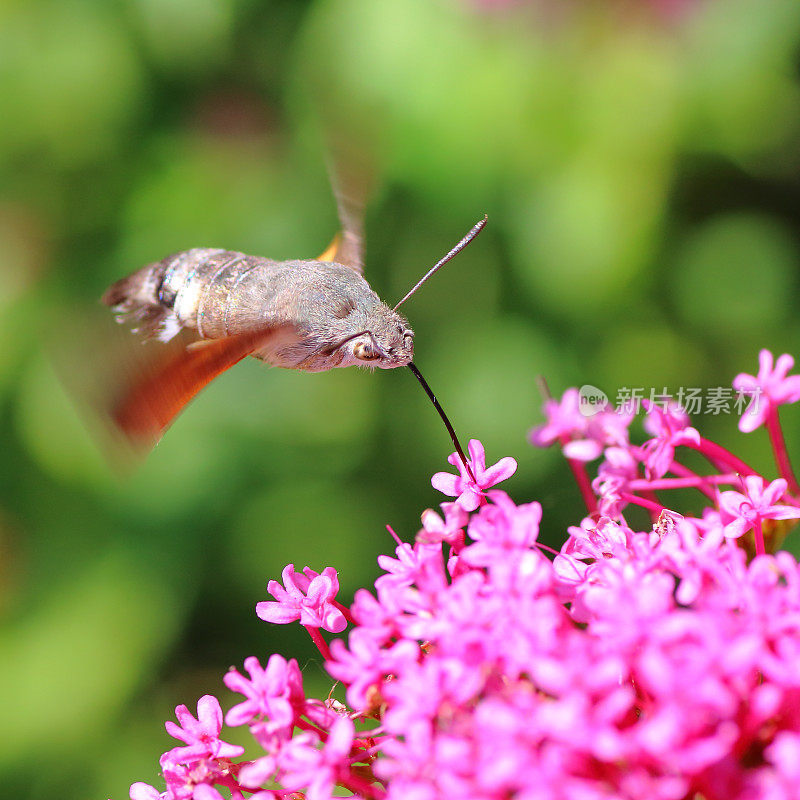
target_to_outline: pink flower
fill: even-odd
[[[334,640],[331,644],[332,661],[327,662],[326,668],[333,677],[344,682],[348,687],[347,696],[350,703],[357,708],[366,706],[368,689],[379,683],[384,676],[391,673],[398,663],[416,660],[419,654],[418,646],[410,641],[402,640],[388,649],[381,646],[367,629],[355,629],[350,635],[347,646],[340,640]]]
[[[169,800],[193,799],[199,788],[214,783],[216,773],[214,769],[212,760],[195,762],[189,767],[185,765],[173,763],[169,760],[169,751],[161,757],[160,762],[167,789],[163,796]]]
[[[598,414],[579,429],[566,418],[560,428],[579,450],[602,449],[605,457],[593,482],[587,464],[569,460],[588,513],[551,560],[539,530],[558,535],[556,517],[535,501],[520,503],[490,485],[513,471],[506,458],[487,471],[480,442],[469,442],[475,477],[439,473],[433,481],[459,500],[425,512],[418,540],[378,559],[383,571],[373,591],[359,590],[349,611],[336,604],[337,573],[284,570],[285,586],[269,584],[277,602],[258,604],[261,616],[280,623],[301,619],[319,649],[331,680],[318,698],[305,699],[298,664],[273,655],[264,668],[253,656],[245,661],[246,676],[233,669],[223,679],[244,697],[226,717],[253,737],[246,761],[239,748],[221,741],[221,710],[213,696],[200,699],[197,720],[182,706],[176,710],[181,727],[169,722],[166,729],[186,744],[161,756],[166,792],[142,783],[131,786],[131,800],[272,800],[301,794],[309,800],[329,800],[346,792],[366,800],[439,800],[443,798],[614,798],[772,800],[796,797],[800,773],[800,564],[790,552],[766,553],[792,523],[762,526],[763,521],[800,519],[800,492],[784,479],[769,482],[724,447],[699,437],[680,410],[651,407],[645,426],[654,437],[644,447],[629,444],[626,426]],[[348,638],[325,642],[318,627],[343,628],[339,614],[354,622]],[[735,538],[754,528],[757,555]],[[693,447],[691,464],[682,463],[681,443]],[[776,439],[777,414],[769,413],[770,436]],[[332,696],[339,681],[346,703]]]
[[[529,439],[535,446],[544,448],[564,439],[583,438],[587,428],[587,417],[580,412],[580,396],[577,388],[570,388],[565,391],[560,401],[549,399],[544,404],[544,412],[547,422],[543,425],[534,428],[529,435]]]
[[[794,367],[794,358],[787,354],[781,355],[773,366],[773,354],[768,350],[764,349],[759,352],[759,369],[757,377],[743,372],[734,377],[732,386],[741,394],[752,397],[751,402],[739,420],[739,429],[743,432],[750,432],[761,426],[765,421],[770,410],[780,405],[797,402],[800,398],[800,374],[787,377],[787,373]]]
[[[468,443],[469,463],[475,478],[473,482],[457,454],[453,453],[448,457],[448,462],[459,469],[459,476],[443,472],[435,473],[431,482],[434,488],[449,496],[457,497],[456,502],[466,511],[472,511],[480,505],[483,495],[483,491],[510,477],[517,470],[517,462],[512,457],[506,457],[487,469],[485,465],[485,451],[480,441],[473,439]]]
[[[242,787],[257,787],[272,779],[277,769],[277,761],[274,756],[270,755],[259,758],[245,765],[238,774]]]
[[[781,778],[786,781],[785,789],[797,791],[800,780],[800,733],[792,731],[784,731],[777,734],[772,744],[766,749],[765,754],[769,760],[777,767]]]
[[[400,610],[400,606],[392,592],[379,592],[380,600],[365,589],[360,589],[355,593],[351,611],[354,621],[363,629],[370,629],[374,638],[381,641],[388,640],[396,631],[396,615]]]
[[[162,800],[166,795],[166,793],[159,793],[153,786],[141,782],[137,782],[131,785],[129,794],[130,800]]]
[[[243,754],[245,748],[222,741],[219,738],[223,722],[222,713],[218,700],[212,695],[204,695],[197,703],[197,719],[190,713],[185,705],[176,706],[175,712],[180,726],[168,720],[165,724],[167,732],[173,737],[185,742],[187,746],[173,748],[164,758],[164,763],[169,765],[190,763],[208,758],[233,758]]]
[[[244,666],[250,676],[249,681],[232,667],[224,678],[224,683],[232,691],[245,695],[247,700],[232,707],[226,714],[225,721],[230,727],[249,724],[256,720],[265,720],[265,733],[270,734],[281,733],[290,736],[296,719],[302,711],[304,703],[302,677],[296,660],[286,661],[281,655],[273,654],[269,659],[266,669],[262,668],[257,658],[251,656],[245,659]]]
[[[295,737],[281,753],[280,764],[283,785],[290,790],[304,790],[307,800],[330,800],[333,796],[333,790],[342,779],[346,780],[349,774],[350,754],[355,734],[353,722],[347,717],[339,717],[332,726],[327,740],[322,748],[317,748],[318,738],[312,734],[301,734]]]
[[[337,572],[331,567],[325,568],[321,574],[305,567],[302,574],[295,572],[294,565],[291,564],[284,568],[282,575],[285,588],[277,581],[271,580],[268,585],[268,591],[278,602],[266,601],[259,602],[256,607],[256,613],[262,620],[278,624],[286,624],[299,620],[301,625],[323,629],[336,633],[341,632],[346,626],[346,620],[343,614],[334,604],[339,587]]]
[[[381,596],[433,577],[441,584],[445,579],[441,548],[439,545],[416,542],[413,546],[406,543],[399,545],[395,550],[397,558],[384,555],[378,557],[378,564],[387,574],[380,576],[375,583],[376,588]]]
[[[642,445],[645,456],[644,461],[648,478],[660,478],[669,471],[674,459],[675,447],[687,444],[700,445],[699,431],[689,425],[689,416],[679,407],[670,403],[666,409],[644,399],[643,404],[647,411],[643,427],[655,437]]]
[[[570,536],[560,552],[564,555],[571,556],[580,559],[589,559],[596,560],[622,556],[631,550],[631,539],[634,534],[631,530],[607,518],[602,518],[596,522],[587,518],[582,521],[581,526],[572,526],[568,528]]]
[[[472,517],[469,526],[469,534],[474,543],[468,545],[461,555],[465,562],[479,566],[491,566],[494,562],[502,560],[513,551],[530,551],[537,541],[542,514],[541,505],[537,502],[517,506],[505,492],[498,490],[488,493],[492,503],[481,507],[480,511]]]
[[[635,415],[635,410],[615,409],[611,407],[605,407],[588,416],[586,430],[584,439],[572,441],[565,444],[563,449],[565,457],[583,461],[589,461],[599,456],[606,447],[627,447],[629,442],[628,429]]]
[[[447,502],[440,504],[444,514],[444,521],[433,509],[427,509],[420,515],[423,528],[417,535],[417,541],[421,543],[432,543],[445,542],[457,548],[463,547],[464,537],[464,526],[468,523],[469,516],[462,506],[455,502]]]
[[[558,441],[563,443],[563,453],[568,458],[585,462],[591,461],[600,456],[606,446],[628,446],[628,429],[634,417],[634,410],[617,410],[607,405],[602,408],[590,408],[584,413],[581,408],[581,395],[577,389],[571,388],[565,391],[560,402],[552,399],[545,402],[544,413],[548,420],[546,424],[533,429],[529,435],[530,442],[538,447],[547,447]]]
[[[757,474],[744,477],[744,493],[733,491],[722,492],[719,496],[719,504],[724,522],[724,535],[728,538],[738,538],[765,519],[785,519],[800,518],[800,508],[775,503],[786,493],[787,483],[783,478],[775,480],[765,487],[763,478]]]
[[[194,789],[192,796],[192,800],[225,800],[225,797],[217,790],[208,784],[199,784]]]

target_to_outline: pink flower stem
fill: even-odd
[[[230,790],[239,791],[253,791],[241,785],[234,777],[220,775],[214,778],[214,785],[221,785]],[[242,764],[237,764],[236,767],[245,766]]]
[[[312,723],[302,719],[295,719],[294,725],[302,730],[312,732],[320,737],[321,741],[326,742],[329,735],[328,732]]]
[[[384,797],[386,793],[384,789],[351,771],[348,775],[340,777],[339,784],[348,790],[363,797],[376,799]]]
[[[735,485],[739,476],[735,474],[700,476],[683,467],[686,473],[684,477],[653,479],[655,480],[635,479],[629,482],[628,486],[635,491],[650,489],[654,491],[687,488],[696,488],[713,500],[717,497],[707,485],[728,484]],[[671,471],[676,471],[677,463],[673,462]]]
[[[403,543],[402,541],[390,525],[387,524],[385,527],[392,537],[397,544],[398,545],[402,545]]]
[[[236,780],[219,775],[214,780],[214,786],[223,786],[230,791],[232,796],[244,796],[240,793],[245,792],[252,793],[260,790],[259,789],[248,787],[240,783]],[[230,766],[241,767],[253,762],[238,763]]]
[[[716,478],[725,476],[700,476],[696,473],[674,459],[669,471],[676,476],[686,478],[698,479],[702,482],[695,488],[714,502],[716,502],[717,490],[712,487],[717,485]],[[721,481],[724,483],[735,481],[739,476],[735,473],[728,473],[732,481]]]
[[[627,493],[621,493],[620,498],[629,503],[641,506],[649,510],[657,516],[661,514],[666,508],[657,502],[643,498]]]
[[[695,449],[706,457],[712,464],[721,469],[720,465],[724,465],[741,475],[754,475],[758,474],[754,469],[731,453],[726,449],[711,441],[701,437],[699,445],[695,445],[689,442],[683,442],[685,446]]]
[[[786,480],[791,493],[796,495],[800,493],[800,489],[791,464],[780,423],[777,406],[771,405],[766,418],[767,427],[776,463],[781,477]]]
[[[659,499],[655,492],[652,488],[649,488],[642,491],[642,499],[652,503],[653,508],[650,512],[651,522],[655,524],[662,511],[656,511],[657,508],[662,510],[666,507],[659,503]]]
[[[754,527],[754,534],[756,555],[766,554],[766,553],[763,531],[763,525],[761,517],[757,517]]]
[[[327,644],[319,631],[319,628],[310,626],[305,626],[312,640],[317,647],[324,659],[327,661],[331,659],[330,652]]]
[[[590,516],[596,513],[597,509],[597,501],[591,486],[591,481],[586,470],[584,462],[579,461],[574,459],[566,458],[567,462],[575,480]],[[570,442],[569,436],[565,435],[558,438],[563,446]]]
[[[536,542],[535,546],[541,550],[548,552],[555,556],[562,554],[553,548],[546,545],[540,542]]]

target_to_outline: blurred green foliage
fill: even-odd
[[[125,798],[131,780],[158,781],[157,756],[171,744],[161,726],[176,704],[221,691],[221,673],[250,654],[296,655],[327,694],[314,654],[300,631],[267,629],[252,609],[285,564],[338,567],[345,599],[376,576],[375,555],[392,547],[383,525],[413,538],[421,510],[438,502],[428,477],[443,466],[451,447],[439,421],[407,371],[292,374],[245,362],[205,390],[136,473],[117,478],[83,424],[46,354],[54,338],[90,363],[95,353],[72,330],[110,281],[175,250],[214,245],[280,258],[314,257],[336,230],[336,212],[325,169],[325,149],[345,146],[353,159],[377,165],[367,212],[367,278],[388,302],[395,300],[483,214],[490,214],[487,231],[408,304],[419,363],[464,438],[481,437],[491,460],[513,454],[521,466],[508,488],[520,501],[538,497],[545,507],[545,538],[555,544],[582,514],[577,494],[557,454],[530,450],[525,433],[541,419],[537,375],[545,376],[553,393],[588,382],[605,389],[727,386],[737,371],[754,371],[759,347],[799,354],[798,290],[800,6],[793,0],[687,0],[680,13],[667,13],[657,1],[501,3],[429,0],[8,0],[0,5],[0,570],[0,701],[6,744],[0,751],[2,793],[19,798]],[[741,437],[732,414],[698,420],[698,427],[769,471],[764,432]],[[800,432],[797,412],[784,414],[791,450]]]

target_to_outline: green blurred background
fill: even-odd
[[[0,694],[2,796],[20,798],[124,798],[133,779],[159,783],[157,756],[172,743],[162,729],[174,706],[210,691],[231,705],[220,675],[247,655],[294,654],[308,670],[312,691],[328,693],[317,659],[299,630],[269,628],[255,618],[254,605],[286,563],[339,568],[344,599],[376,576],[375,555],[392,547],[383,525],[413,538],[423,509],[440,501],[428,482],[452,449],[437,417],[407,370],[299,375],[244,362],[204,391],[135,474],[117,478],[84,427],[46,355],[53,332],[88,362],[95,354],[67,322],[89,316],[107,283],[172,251],[216,245],[279,258],[312,257],[323,250],[338,225],[325,165],[326,141],[377,167],[366,213],[367,278],[388,303],[397,299],[486,212],[488,229],[404,308],[416,331],[416,359],[464,438],[481,437],[490,461],[513,454],[521,466],[507,486],[518,500],[541,499],[548,540],[556,544],[581,516],[579,498],[557,453],[532,451],[525,435],[541,418],[536,376],[544,374],[553,392],[588,382],[605,389],[727,386],[738,370],[754,371],[759,347],[800,354],[797,308],[800,198],[800,106],[798,102],[800,7],[795,0],[488,3],[426,0],[6,0],[0,4]],[[731,414],[697,420],[703,431],[771,471],[763,430],[743,438]],[[791,448],[800,428],[792,411],[784,415]]]

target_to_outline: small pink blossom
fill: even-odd
[[[129,793],[130,800],[162,800],[166,795],[166,793],[159,793],[153,786],[141,782],[137,782],[131,785]]]
[[[247,700],[232,707],[226,714],[225,721],[230,726],[240,726],[263,720],[268,734],[283,733],[290,736],[296,719],[302,711],[304,700],[301,672],[295,659],[288,661],[278,654],[272,654],[266,668],[262,668],[257,658],[251,656],[245,659],[244,666],[250,676],[249,680],[232,667],[224,678],[225,685],[232,691],[245,695]]]
[[[583,439],[587,428],[587,417],[580,412],[580,394],[576,388],[570,388],[565,391],[560,401],[551,398],[546,400],[543,411],[548,422],[535,428],[529,433],[529,439],[534,446],[545,448],[564,439]]]
[[[648,478],[660,478],[668,472],[673,462],[676,446],[689,444],[697,447],[700,443],[699,431],[689,425],[689,417],[683,409],[672,403],[665,408],[646,400],[642,402],[648,413],[644,422],[645,429],[655,437],[643,445],[645,467]]]
[[[596,560],[622,556],[630,550],[633,533],[630,529],[615,522],[608,518],[602,518],[596,522],[585,517],[580,526],[572,526],[568,528],[570,536],[562,548],[561,553],[575,558]]]
[[[367,630],[355,629],[350,635],[347,646],[340,640],[333,641],[331,645],[332,660],[327,663],[326,668],[331,675],[347,684],[348,688],[347,694],[348,700],[354,707],[362,707],[367,704],[368,688],[377,685],[384,676],[391,673],[399,663],[416,660],[419,654],[418,646],[410,641],[402,640],[388,649],[381,646]]]
[[[752,398],[749,405],[740,418],[739,429],[743,432],[750,432],[758,428],[765,422],[770,411],[780,405],[797,402],[800,398],[800,375],[786,376],[794,365],[794,358],[787,354],[780,355],[775,364],[773,354],[768,350],[764,349],[759,352],[759,370],[757,376],[741,373],[734,378],[732,386],[741,394]]]
[[[628,429],[634,417],[633,410],[618,410],[608,406],[601,408],[591,408],[585,414],[581,408],[581,395],[577,389],[572,388],[565,391],[560,402],[549,398],[546,402],[543,410],[548,421],[543,425],[533,429],[529,435],[530,442],[538,447],[547,447],[557,442],[562,442],[564,454],[567,458],[585,462],[592,461],[601,455],[606,446],[628,446]]]
[[[786,788],[796,791],[800,783],[800,732],[783,731],[777,734],[771,745],[766,749],[765,754],[770,762],[776,765],[781,778],[786,781]]]
[[[179,725],[167,720],[165,724],[166,730],[171,736],[185,742],[187,746],[174,748],[167,754],[166,763],[173,764],[184,764],[208,758],[233,758],[243,754],[245,748],[220,741],[220,734],[223,721],[222,712],[218,700],[213,695],[204,695],[197,703],[197,719],[192,715],[185,705],[178,705],[175,710]]]
[[[193,763],[190,767],[170,761],[169,752],[161,757],[160,762],[167,789],[163,796],[169,800],[193,800],[199,789],[202,793],[201,787],[208,786],[214,782],[217,772],[214,768],[214,762],[210,759]]]
[[[225,798],[219,791],[209,784],[199,784],[194,789],[192,796],[192,800],[225,800]]]
[[[393,591],[383,592],[378,591],[378,598],[365,589],[359,589],[355,593],[351,611],[355,623],[363,629],[371,629],[376,640],[387,641],[396,631],[396,614],[401,610]]]
[[[448,459],[449,463],[459,469],[459,475],[455,476],[450,473],[442,472],[436,473],[431,480],[433,487],[446,495],[456,497],[456,502],[466,511],[472,511],[480,505],[483,497],[483,491],[508,478],[516,472],[517,466],[516,460],[510,457],[506,457],[487,469],[485,465],[485,451],[480,441],[473,439],[468,443],[469,463],[476,481],[472,480],[457,453],[451,454]]]
[[[633,448],[629,447],[608,447],[605,451],[603,460],[598,467],[598,475],[592,483],[595,492],[604,479],[612,478],[619,479],[619,484],[623,486],[639,477],[639,461]]]
[[[489,492],[491,503],[482,507],[472,518],[469,525],[469,534],[473,542],[466,547],[461,556],[465,562],[477,566],[488,566],[504,560],[504,556],[514,551],[530,551],[537,541],[542,514],[541,505],[537,502],[517,506],[505,492],[498,490]]]
[[[291,564],[284,568],[282,575],[284,586],[272,579],[268,585],[268,591],[278,602],[266,601],[259,602],[256,607],[256,613],[262,620],[276,624],[286,624],[299,620],[301,625],[323,629],[336,633],[341,632],[346,626],[346,619],[341,611],[334,603],[339,588],[337,572],[331,567],[325,568],[321,574],[305,567],[302,574],[295,572],[294,565]]]
[[[635,415],[634,410],[614,409],[611,405],[596,411],[588,417],[584,439],[569,442],[564,445],[564,455],[568,458],[584,461],[595,460],[607,447],[627,447],[629,442],[628,429]]]
[[[439,585],[445,581],[444,569],[440,545],[417,542],[412,546],[404,542],[395,549],[396,559],[384,554],[378,557],[378,564],[386,573],[378,578],[375,583],[380,596],[392,592],[433,577]]]
[[[290,790],[305,790],[305,797],[309,800],[330,800],[333,796],[333,790],[342,779],[346,780],[349,774],[350,753],[355,735],[355,729],[352,721],[347,717],[339,717],[332,726],[327,740],[322,748],[317,747],[318,739],[314,734],[301,734],[295,737],[281,753],[280,764],[283,785]]]
[[[239,778],[240,782],[243,787],[257,787],[262,785],[273,778],[277,769],[277,761],[274,756],[270,755],[259,758],[254,761],[247,764],[242,768],[239,774]]]
[[[756,474],[744,477],[744,493],[731,490],[720,493],[719,498],[720,511],[725,522],[724,535],[728,538],[738,538],[765,519],[787,519],[800,518],[800,509],[794,506],[775,503],[786,493],[787,483],[783,478],[775,480],[765,487],[764,479]]]
[[[421,543],[432,543],[445,542],[460,549],[464,541],[464,528],[468,521],[469,516],[462,506],[455,502],[446,502],[439,505],[444,513],[444,520],[432,509],[427,509],[420,515],[423,528],[417,535],[417,541]]]

